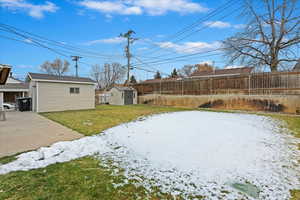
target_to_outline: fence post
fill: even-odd
[[[184,92],[183,94],[184,90],[184,82],[182,78],[182,92],[181,93],[183,97]]]
[[[250,97],[251,93],[251,74],[249,74],[248,81],[248,94]]]
[[[210,78],[210,95],[212,95],[212,78]]]

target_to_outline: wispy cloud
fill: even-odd
[[[142,11],[140,7],[134,6],[129,6],[120,1],[116,2],[106,1],[94,1],[86,0],[78,3],[86,8],[98,11],[106,14],[110,14],[117,13],[123,15],[138,15],[142,13]]]
[[[13,11],[21,11],[25,12],[30,16],[36,18],[43,18],[45,12],[52,12],[52,13],[56,12],[59,8],[54,3],[47,1],[43,4],[34,4],[29,2],[25,0],[0,0],[0,6],[4,8],[6,8]]]
[[[107,1],[89,0],[84,0],[78,3],[85,8],[95,10],[105,14],[133,15],[140,15],[145,13],[151,15],[162,15],[168,12],[175,12],[183,14],[193,13],[200,12],[205,12],[209,9],[205,7],[198,3],[195,3],[189,0],[122,0]]]
[[[228,22],[218,21],[207,21],[203,23],[206,26],[213,28],[234,28],[238,29],[243,28],[246,26],[243,24],[238,24],[234,25]]]
[[[98,44],[104,43],[107,44],[116,44],[121,43],[125,41],[125,38],[118,37],[114,37],[112,38],[108,38],[104,39],[94,40],[83,43],[83,44],[88,46]]]
[[[170,42],[160,42],[162,43],[157,43],[161,48],[170,49],[171,49],[178,53],[189,53],[202,52],[211,50],[219,48],[221,44],[219,43],[221,42],[214,42],[210,43],[202,42],[186,42],[181,44],[177,44]]]

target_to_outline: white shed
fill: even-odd
[[[109,104],[114,105],[124,105],[137,104],[137,92],[134,88],[130,87],[121,87],[117,86],[119,87],[113,87],[109,92]]]
[[[70,110],[91,109],[95,109],[95,82],[89,78],[68,76],[60,76],[44,74],[33,73],[29,73],[27,79],[29,82],[29,96],[32,97],[32,107],[33,111],[38,112],[46,112],[59,111]]]

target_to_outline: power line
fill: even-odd
[[[27,41],[17,39],[4,36],[0,35],[1,38],[7,39],[19,42],[24,43],[28,45],[29,45],[41,48],[41,47],[50,50],[50,48],[46,47],[43,45],[42,46],[34,43],[33,42],[34,41],[30,40],[31,42],[25,42]],[[61,55],[68,58],[72,56],[62,55],[59,51],[55,50],[57,51],[51,51],[57,54]],[[93,65],[85,62],[79,61],[78,62],[78,63],[85,64],[87,66],[91,66]],[[123,68],[127,66],[122,66]]]
[[[173,40],[173,39],[178,37],[189,31],[193,31],[191,30],[196,27],[200,24],[201,25],[202,23],[215,16],[222,12],[233,5],[236,5],[234,4],[240,0],[236,0],[238,1],[229,1],[215,9],[211,12],[205,17],[198,19],[197,21],[181,30],[170,37],[168,38],[172,40],[166,41],[160,41],[163,42],[169,42]],[[183,38],[184,39],[189,36],[195,33],[194,31],[187,36]],[[152,49],[148,49],[147,51],[154,49],[156,48],[150,48]],[[219,12],[220,8],[222,10]],[[179,41],[183,39],[181,39],[177,40]],[[151,53],[155,51],[150,52]],[[197,30],[196,32],[198,32]],[[148,52],[147,54],[149,54]]]
[[[196,32],[199,32],[205,29],[206,28],[207,28],[211,25],[215,23],[213,22],[211,23],[210,23],[206,25],[200,29],[193,32],[192,32],[184,37],[180,39],[179,39],[175,42],[178,42],[188,37],[192,34]],[[221,20],[231,15],[236,11],[240,9],[240,7],[236,9],[235,8],[234,12],[232,12],[223,16],[223,17],[219,19],[217,20]],[[190,47],[192,48],[186,48],[181,50],[183,51],[187,51],[191,50],[192,51],[200,47]],[[154,57],[151,58],[158,58],[170,55],[173,55],[173,53],[168,53],[170,54],[162,54],[158,56]],[[167,48],[171,46],[169,45],[167,45],[162,48]],[[147,61],[151,60],[152,59],[148,59]],[[151,53],[150,51],[149,55]]]
[[[163,74],[166,74],[166,73],[163,72],[151,66],[149,64],[143,62],[143,61],[135,56],[133,57],[138,60],[141,64],[143,64],[157,71],[156,72],[159,72]],[[135,67],[136,69],[137,67]],[[140,67],[139,68],[140,68]],[[168,75],[168,74],[167,74]]]
[[[4,32],[5,31],[12,32],[12,31],[20,33],[18,32],[20,32],[24,35],[25,35],[32,40],[38,41],[44,43],[55,46],[61,48],[63,48],[76,53],[77,54],[83,54],[87,55],[91,57],[97,57],[102,58],[121,57],[121,55],[110,55],[100,54],[97,52],[92,51],[90,50],[86,50],[78,47],[72,46],[74,45],[69,45],[64,42],[60,42],[43,37],[20,29],[13,26],[1,23],[0,22],[0,27],[5,28]]]
[[[179,58],[175,59],[171,58],[173,59],[169,59],[165,61],[162,61],[150,63],[143,63],[146,64],[149,66],[149,64],[154,64],[159,65],[163,64],[174,63],[174,61],[180,62],[185,61],[191,61],[191,58]],[[222,55],[222,53],[216,53],[214,54],[206,55],[198,56],[195,58],[194,59],[202,58],[205,57],[205,58],[208,57]],[[132,65],[135,66],[139,64],[134,64],[136,65]],[[195,56],[196,56],[196,55],[192,55]],[[196,54],[198,55],[200,54]]]
[[[226,48],[216,48],[218,49],[211,50],[204,52],[200,52],[186,55],[174,57],[171,57],[163,59],[156,60],[148,62],[146,62],[144,63],[151,64],[159,63],[163,61],[173,60],[173,61],[177,59],[189,57],[195,56],[208,53],[221,50],[223,50]],[[136,64],[131,65],[134,66],[136,66]]]

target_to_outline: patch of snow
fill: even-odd
[[[245,183],[254,185],[260,190],[259,199],[289,199],[289,189],[300,189],[299,178],[299,166],[296,161],[300,154],[295,144],[299,141],[281,129],[277,121],[267,117],[254,115],[195,111],[180,112],[155,115],[142,120],[120,125],[107,130],[103,133],[96,136],[86,137],[72,142],[60,142],[46,148],[40,148],[39,150],[19,155],[16,161],[0,166],[0,175],[13,171],[40,168],[58,162],[63,162],[89,155],[97,155],[104,165],[113,160],[115,166],[122,168],[128,180],[140,180],[137,184],[144,186],[150,191],[152,187],[157,186],[163,191],[176,195],[180,194],[187,198],[194,196],[204,196],[208,199],[251,199],[253,198],[233,188],[232,185],[238,183]]]
[[[32,169],[42,168],[55,163],[60,163],[65,162],[89,155],[93,155],[98,152],[104,153],[111,150],[107,148],[106,142],[97,136],[88,136],[90,137],[85,137],[78,140],[61,142],[58,142],[49,147],[43,147],[37,150],[38,151],[33,151],[21,154],[17,156],[17,160],[10,163],[4,165],[0,165],[0,174],[5,174],[14,171],[20,171],[18,170],[26,171]]]

